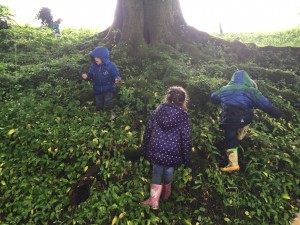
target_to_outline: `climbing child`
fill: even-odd
[[[96,110],[99,111],[105,108],[109,109],[111,114],[111,119],[115,119],[116,115],[114,111],[113,100],[113,95],[115,91],[115,83],[119,83],[121,79],[119,73],[117,66],[109,60],[109,50],[105,47],[100,46],[95,48],[90,54],[93,63],[90,68],[88,73],[83,73],[82,78],[86,80],[93,80],[93,91],[95,96],[96,104]]]
[[[188,94],[182,87],[174,86],[168,89],[164,102],[156,108],[147,124],[143,138],[142,149],[142,153],[146,159],[150,160],[153,165],[152,176],[150,187],[150,197],[141,204],[147,205],[154,209],[159,209],[159,200],[161,195],[164,200],[168,199],[171,193],[171,185],[173,178],[174,167],[180,166],[182,164],[188,165],[190,161],[191,147],[190,127],[189,118],[187,111]]]
[[[255,107],[265,112],[270,116],[276,118],[280,118],[281,114],[280,110],[271,104],[267,98],[262,95],[260,91],[258,91],[256,84],[243,69],[234,73],[229,83],[211,95],[211,101],[215,104],[221,104],[222,108],[220,127],[225,131],[225,145],[229,163],[226,167],[220,169],[221,171],[228,172],[235,171],[240,169],[238,162],[238,153],[237,149],[238,141],[243,139],[247,132],[248,127],[254,117],[253,111]]]
[[[53,22],[52,27],[51,27],[54,32],[55,37],[59,37],[61,34],[60,27],[60,23],[61,25],[62,19],[60,18],[58,19],[57,20]]]

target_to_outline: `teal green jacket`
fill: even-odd
[[[239,128],[244,126],[250,124],[253,119],[254,114],[253,113],[254,109],[257,108],[267,113],[272,117],[276,118],[280,118],[282,114],[279,109],[272,105],[268,99],[262,95],[260,91],[255,88],[252,80],[249,76],[243,69],[234,73],[231,80],[228,84],[217,91],[211,94],[211,99],[212,103],[221,104],[222,108],[221,118],[220,125],[221,128]]]

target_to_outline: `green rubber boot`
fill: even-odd
[[[228,160],[229,162],[227,166],[223,168],[221,168],[221,171],[225,172],[229,172],[238,171],[240,168],[238,162],[238,153],[237,148],[234,148],[226,150],[227,156],[228,156]]]

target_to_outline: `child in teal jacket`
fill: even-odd
[[[211,101],[215,104],[221,104],[222,108],[220,127],[224,130],[225,134],[226,150],[229,162],[228,166],[220,169],[223,171],[228,172],[239,170],[237,149],[238,141],[243,139],[247,131],[249,125],[253,119],[254,114],[253,113],[255,107],[265,112],[272,117],[276,118],[280,118],[281,114],[280,110],[271,104],[267,98],[263,96],[261,92],[257,88],[255,83],[244,70],[234,72],[230,82],[225,86],[211,95]]]

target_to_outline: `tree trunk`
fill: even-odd
[[[179,51],[188,52],[192,58],[197,59],[208,60],[224,58],[227,60],[229,59],[240,63],[245,62],[250,59],[257,61],[258,64],[262,62],[261,57],[270,54],[263,49],[258,48],[255,50],[250,49],[244,44],[238,41],[231,42],[218,38],[212,36],[204,32],[198,30],[188,25],[183,16],[179,0],[118,0],[116,8],[114,20],[110,28],[99,34],[102,43],[111,48],[118,44],[124,44],[127,48],[127,53],[136,57],[146,51],[148,46],[159,44],[165,44],[173,46]],[[299,49],[297,49],[295,57],[299,59]],[[258,55],[257,50],[261,52]]]
[[[183,16],[179,0],[118,0],[115,13],[114,20],[110,28],[99,34],[99,36],[106,45],[110,48],[118,44],[123,43],[127,46],[127,53],[135,55],[143,53],[147,46],[162,43],[176,47],[180,46],[181,50],[191,53],[198,51],[201,46],[207,46],[213,44],[219,48],[227,48],[228,42],[218,38],[213,37],[206,33],[198,30],[188,25]],[[192,46],[192,43],[201,43],[199,46]]]
[[[113,23],[111,27],[106,32],[106,39],[112,44],[116,44],[122,42],[134,46],[159,43],[175,44],[178,40],[180,32],[180,26],[187,26],[182,14],[179,0],[118,0]]]

